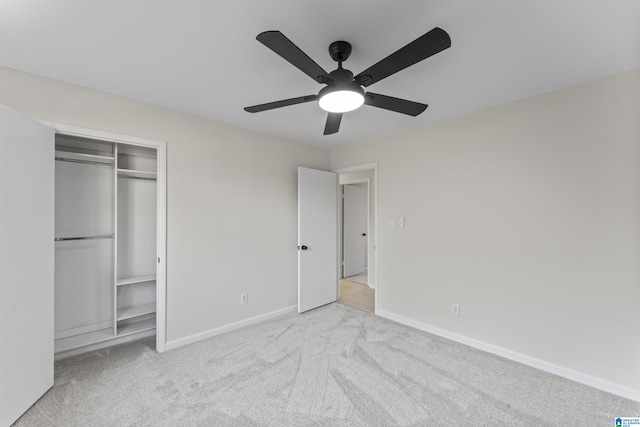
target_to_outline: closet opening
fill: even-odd
[[[156,351],[165,351],[165,305],[166,295],[165,276],[166,148],[165,143],[54,124],[57,131],[55,141],[55,215],[54,346],[56,359],[149,336],[156,335]]]

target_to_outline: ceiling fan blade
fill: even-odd
[[[318,96],[316,95],[308,95],[305,96],[294,98],[278,101],[257,105],[243,108],[246,111],[252,113],[260,112],[272,109],[293,105],[303,103],[309,102],[317,100]]]
[[[309,76],[314,80],[319,83],[325,84],[332,81],[327,72],[314,61],[305,53],[279,31],[266,31],[259,34],[256,39],[296,67]]]
[[[448,33],[437,27],[430,31],[375,64],[359,74],[354,78],[357,83],[366,87],[419,62],[450,47],[451,45],[451,40]]]
[[[327,119],[324,131],[324,135],[327,135],[337,133],[339,129],[342,117],[342,113],[328,113]]]
[[[422,113],[429,105],[416,102],[384,95],[368,92],[365,95],[365,104],[368,105],[413,116],[416,116]]]

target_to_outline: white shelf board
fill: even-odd
[[[157,172],[147,171],[134,170],[126,169],[117,169],[118,174],[119,176],[128,177],[151,178],[156,178],[157,176]]]
[[[92,162],[110,164],[114,162],[115,158],[108,156],[96,155],[74,152],[55,150],[55,157],[57,158],[71,160]]]
[[[117,279],[117,286],[128,285],[132,284],[152,281],[156,280],[156,275],[154,274],[150,274],[152,275],[147,275],[131,277],[125,278]]]
[[[118,327],[118,331],[117,336],[119,337],[133,334],[153,329],[155,329],[156,325],[156,321],[155,317],[147,319],[141,321],[133,322]]]
[[[117,316],[117,321],[129,319],[140,316],[157,312],[156,311],[156,302],[149,303],[118,309]]]
[[[113,330],[112,328],[108,328],[92,332],[68,337],[67,338],[59,339],[54,341],[54,352],[57,353],[63,352],[68,350],[110,340],[114,338]]]

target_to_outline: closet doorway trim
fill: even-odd
[[[167,161],[166,157],[167,151],[166,142],[120,134],[53,122],[43,121],[40,122],[54,129],[55,133],[117,143],[122,143],[142,147],[153,148],[157,149],[157,246],[156,251],[158,258],[156,285],[156,351],[161,353],[165,351],[166,341],[166,223],[166,175]]]

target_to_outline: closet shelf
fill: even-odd
[[[156,280],[156,275],[154,274],[149,274],[151,275],[146,275],[117,279],[117,286],[129,285],[132,284],[152,281]]]
[[[87,163],[108,164],[113,164],[116,158],[109,156],[95,155],[76,152],[72,152],[56,150],[55,153],[55,159],[57,160]]]
[[[156,312],[156,303],[154,302],[118,309],[117,314],[117,320],[119,321],[129,319],[147,314],[151,314]]]
[[[145,178],[152,179],[157,177],[157,172],[126,169],[122,169],[118,168],[117,171],[119,176],[124,177],[141,178]]]
[[[96,331],[60,339],[54,341],[54,352],[58,353],[73,349],[90,345],[114,339],[113,328],[107,328]]]
[[[118,327],[117,337],[129,335],[149,330],[155,329],[156,325],[156,321],[155,316],[141,321],[133,322]]]

